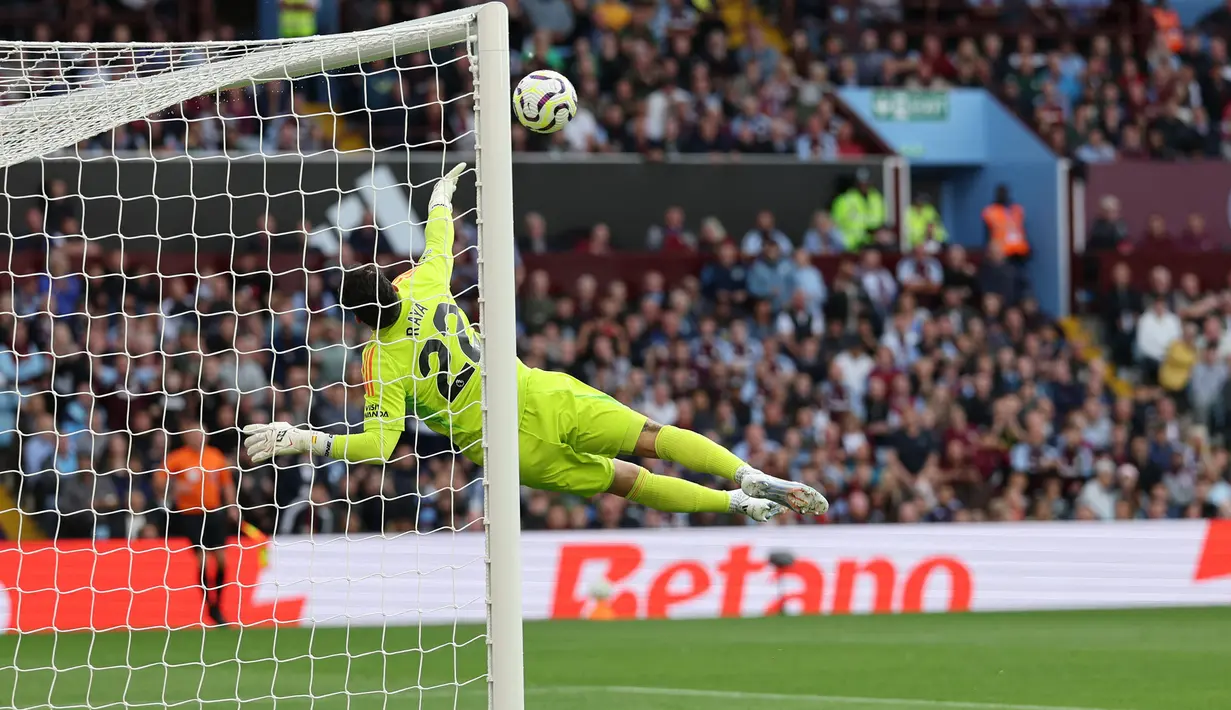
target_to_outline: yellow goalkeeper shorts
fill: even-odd
[[[566,374],[528,368],[520,379],[522,406],[519,441],[520,477],[522,484],[537,489],[567,492],[586,498],[606,491],[613,481],[613,457],[632,451],[647,418],[604,393]]]

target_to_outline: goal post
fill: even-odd
[[[476,94],[478,133],[475,157],[482,168],[478,176],[478,228],[480,281],[489,291],[482,296],[482,317],[489,346],[484,359],[484,424],[487,450],[499,453],[487,460],[487,515],[490,701],[494,710],[519,710],[524,704],[521,613],[520,516],[517,413],[516,332],[511,141],[509,123],[510,80],[507,8],[501,3],[488,3],[480,9],[477,44],[479,73]],[[486,66],[503,67],[498,71],[484,72]]]
[[[69,472],[52,453],[46,473],[29,469],[26,459],[2,472],[50,542],[0,542],[0,687],[1,704],[18,708],[221,706],[393,707],[406,702],[418,708],[474,708],[484,697],[489,710],[524,710],[522,606],[508,15],[503,3],[491,2],[439,15],[350,34],[236,43],[96,44],[0,42],[0,215],[12,233],[4,267],[13,282],[0,288],[0,345],[48,357],[51,373],[76,358],[87,363],[85,432],[108,444],[122,439],[126,493],[106,512],[95,507],[114,468],[95,468],[111,454],[96,450]],[[421,516],[435,493],[386,493],[394,473],[370,467],[375,493],[350,492],[351,475],[309,460],[272,464],[278,476],[300,466],[309,498],[267,503],[275,530],[258,542],[243,538],[239,520],[227,522],[229,562],[215,564],[204,536],[183,546],[168,519],[182,510],[169,498],[138,505],[134,491],[189,430],[238,441],[235,423],[246,414],[285,415],[301,389],[313,412],[335,384],[317,385],[311,361],[330,346],[313,338],[322,322],[344,339],[352,324],[328,323],[330,305],[312,306],[311,283],[359,248],[347,241],[366,228],[396,252],[387,262],[404,265],[418,255],[427,214],[420,204],[443,173],[462,160],[473,163],[475,194],[460,198],[457,221],[475,226],[474,240],[459,247],[473,256],[482,369],[482,541],[454,508],[474,487],[450,473],[467,464],[456,446],[432,455],[446,458],[448,507],[436,506],[430,525]],[[65,430],[60,410],[43,411],[27,395],[67,396],[53,378],[49,385],[0,381],[0,396],[22,397],[14,423],[0,425],[28,453],[30,442],[79,443],[82,429]],[[291,307],[303,324],[311,383],[274,380],[279,345],[248,345],[241,321],[257,307],[271,334]],[[231,297],[231,311],[209,313],[232,330],[224,354],[238,364],[218,378],[205,354],[180,342],[207,340],[203,325],[189,327],[175,304],[218,302]],[[337,125],[348,121],[358,133],[388,129],[384,145],[356,145],[343,128],[320,130],[322,112],[302,113],[294,95],[274,109],[258,107],[261,86],[283,81],[288,95],[310,85]],[[218,658],[208,629],[193,645],[172,636],[206,627],[215,605],[240,630],[229,657]],[[412,500],[411,529],[351,529],[373,498],[382,512]],[[484,671],[458,671],[471,641],[458,641],[457,625],[486,622]],[[27,281],[45,283],[67,278],[85,284],[78,300],[23,300]],[[375,61],[396,77],[392,110],[370,97]],[[350,342],[338,407],[343,413],[357,385],[358,345]],[[338,78],[356,79],[360,106],[338,113],[333,92]],[[66,501],[78,476],[87,476],[94,502],[74,512]],[[251,657],[244,638],[269,631],[272,657]],[[316,533],[317,509],[345,517],[338,534]],[[241,369],[258,359],[267,370],[264,387],[245,386]],[[397,646],[385,633],[418,620],[418,637]],[[307,534],[282,537],[287,519],[309,515]],[[159,597],[150,596],[150,563],[166,565]],[[309,285],[303,293],[278,292],[287,274]],[[138,285],[122,274],[130,263],[156,280]],[[405,112],[405,124],[376,125],[379,112]],[[262,238],[270,254],[256,258],[239,243]],[[425,76],[431,90],[415,95],[405,75]],[[301,251],[275,253],[274,242],[289,235]],[[424,634],[425,623],[452,624],[454,634]],[[430,464],[412,450],[417,487]],[[94,291],[112,276],[119,276],[119,294]],[[237,476],[254,475],[251,463],[235,454]],[[140,379],[147,354],[159,360],[153,376]],[[216,429],[193,417],[198,407],[222,423]],[[251,112],[237,115],[225,101],[251,102]],[[123,395],[128,405],[100,404],[103,395]],[[426,62],[402,67],[398,57],[424,55]],[[136,632],[166,630],[161,645]],[[316,486],[326,478],[330,499],[319,501]],[[185,355],[195,356],[197,365],[173,372]],[[293,636],[284,626],[311,626],[307,636]],[[95,372],[111,373],[104,394]],[[27,634],[58,634],[50,645]],[[198,592],[194,550],[203,561]],[[422,179],[425,155],[433,163],[429,179]],[[183,108],[205,96],[204,111]],[[213,569],[223,590],[205,581]],[[287,686],[303,675],[309,687]],[[433,50],[457,52],[442,61]]]

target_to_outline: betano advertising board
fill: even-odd
[[[947,612],[1139,607],[1231,604],[1231,520],[1105,524],[1046,524],[760,527],[640,531],[536,532],[523,534],[524,614],[526,619],[735,617],[787,612],[817,614]],[[433,533],[385,539],[280,538],[275,542],[234,544],[222,606],[229,619],[244,625],[408,625],[483,621],[485,589],[482,534]],[[186,628],[202,623],[193,552],[180,542],[113,542],[0,546],[0,629],[21,631]],[[778,572],[767,563],[771,551],[792,551],[796,563]]]

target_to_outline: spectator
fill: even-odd
[[[1115,147],[1108,143],[1102,130],[1094,127],[1088,134],[1085,142],[1076,149],[1074,157],[1085,163],[1093,164],[1114,162],[1117,157]]]
[[[1129,246],[1128,241],[1128,228],[1120,213],[1120,201],[1115,195],[1104,195],[1099,201],[1099,214],[1091,226],[1086,248],[1091,251],[1122,251]]]
[[[1227,424],[1227,411],[1224,403],[1223,392],[1228,382],[1228,369],[1225,357],[1220,357],[1216,347],[1208,346],[1201,351],[1201,357],[1193,367],[1188,387],[1189,401],[1194,413],[1195,421],[1213,431],[1223,431]]]
[[[810,228],[804,233],[802,243],[804,249],[809,253],[816,256],[842,253],[845,249],[845,244],[842,236],[838,231],[829,213],[823,209],[814,212]]]
[[[797,157],[801,160],[821,160],[828,161],[838,159],[839,149],[837,139],[826,127],[822,116],[818,113],[814,113],[806,120],[804,128],[796,138],[795,149]]]
[[[838,124],[836,131],[835,139],[838,156],[844,158],[858,158],[866,155],[867,151],[855,135],[855,128],[849,121]]]
[[[928,253],[926,241],[914,244],[911,252],[899,261],[897,267],[897,279],[904,292],[926,297],[938,294],[942,286],[944,277],[943,269],[939,261]]]
[[[861,259],[861,272],[859,277],[861,286],[875,312],[882,318],[887,315],[898,294],[899,286],[891,273],[883,265],[882,258],[880,252],[873,250],[863,252]]]
[[[749,27],[745,43],[739,52],[741,63],[746,66],[753,63],[759,68],[760,72],[758,79],[762,81],[766,79],[775,72],[781,56],[779,52],[766,38],[764,32],[760,26],[754,23]]]
[[[932,472],[938,466],[938,443],[931,432],[922,428],[919,416],[912,408],[901,411],[902,427],[892,440],[891,448],[895,455],[897,461],[905,471],[913,477]]]
[[[794,269],[790,261],[784,257],[778,241],[770,238],[765,244],[764,249],[760,256],[751,266],[748,273],[748,292],[753,298],[768,301],[775,310],[780,310],[785,306],[790,295]]]
[[[521,302],[520,320],[527,333],[532,335],[541,332],[557,311],[555,301],[551,298],[550,287],[550,278],[547,272],[542,270],[536,270],[530,274],[528,292]]]
[[[702,219],[699,237],[699,245],[702,252],[710,254],[716,253],[721,245],[729,239],[727,232],[720,220],[712,216]]]
[[[1140,316],[1136,326],[1136,345],[1148,382],[1152,384],[1158,383],[1159,369],[1171,345],[1182,336],[1182,327],[1180,319],[1170,310],[1166,301],[1162,299],[1155,299],[1151,306]]]
[[[1146,231],[1141,238],[1139,244],[1141,249],[1153,251],[1165,252],[1176,248],[1176,241],[1169,230],[1164,216],[1156,213],[1150,215],[1147,221]]]
[[[588,236],[577,243],[576,251],[590,255],[601,256],[611,254],[611,235],[609,227],[603,223],[599,223],[592,227]]]
[[[1102,458],[1095,465],[1095,477],[1085,483],[1077,499],[1080,520],[1084,514],[1093,520],[1110,521],[1115,518],[1115,510],[1119,497],[1115,482],[1115,463],[1107,458]]]
[[[952,292],[958,303],[975,294],[976,282],[978,272],[977,267],[968,259],[965,248],[956,244],[951,244],[945,251],[945,260],[942,266],[944,274],[943,285],[946,292]]]
[[[1026,430],[1022,440],[1009,450],[1009,464],[1012,471],[1026,474],[1059,473],[1061,463],[1059,451],[1047,442],[1046,425],[1040,413],[1034,411],[1026,418]]]
[[[1182,325],[1181,335],[1168,346],[1160,366],[1159,375],[1159,383],[1169,396],[1177,396],[1187,391],[1197,357],[1197,326],[1191,323]]]
[[[668,425],[674,425],[678,419],[678,405],[672,400],[670,388],[664,383],[659,383],[654,386],[648,399],[637,404],[637,408],[653,421]]]
[[[789,238],[780,230],[776,229],[774,214],[768,210],[762,210],[757,214],[755,227],[751,229],[745,234],[741,243],[741,252],[746,257],[756,257],[760,255],[765,245],[771,241],[777,244],[780,254],[790,254],[793,250],[793,246]]]
[[[1187,217],[1185,229],[1175,241],[1175,247],[1182,251],[1199,253],[1215,251],[1219,248],[1216,239],[1207,232],[1205,218],[1202,214],[1194,212]]]
[[[795,249],[793,256],[793,268],[790,274],[790,280],[788,288],[793,297],[797,295],[801,297],[804,308],[819,315],[827,297],[827,291],[824,278],[819,269],[813,263],[809,253],[805,248]]]
[[[1120,262],[1113,267],[1111,288],[1103,300],[1103,323],[1111,348],[1113,362],[1119,366],[1124,367],[1131,365],[1136,338],[1137,321],[1144,307],[1142,296],[1131,284],[1131,273],[1127,264]]]
[[[1028,291],[1028,287],[1019,267],[1006,259],[1001,241],[991,241],[988,246],[983,262],[979,265],[976,278],[979,291],[984,294],[993,294],[999,297],[1003,303],[1009,306],[1016,306]]]
[[[733,242],[728,240],[720,245],[716,262],[705,266],[701,276],[702,292],[706,297],[714,299],[719,305],[744,305],[748,295],[748,270],[739,260],[739,251]]]
[[[663,224],[652,226],[647,233],[647,247],[651,250],[673,252],[694,252],[698,249],[697,237],[685,228],[685,214],[683,208],[678,206],[671,206],[665,211]]]
[[[518,239],[519,248],[522,253],[531,254],[538,254],[545,253],[551,250],[551,245],[548,239],[546,221],[539,212],[527,212],[524,218],[524,228]]]
[[[847,390],[854,399],[858,400],[863,398],[867,386],[868,378],[874,366],[874,361],[868,354],[864,345],[856,336],[850,336],[846,340],[842,351],[835,356],[833,361],[834,371],[838,376],[837,383]]]

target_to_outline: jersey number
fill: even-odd
[[[471,334],[464,326],[465,322],[461,311],[455,304],[441,302],[437,306],[433,315],[433,324],[442,336],[455,339],[459,349],[469,362],[465,364],[455,377],[450,378],[450,349],[443,340],[435,338],[424,343],[418,358],[418,365],[421,377],[429,377],[434,371],[439,395],[451,403],[457,398],[477,371],[475,365],[480,361],[481,353],[480,345],[471,338]],[[451,315],[455,316],[458,329],[454,332],[448,329],[448,317]],[[433,368],[432,356],[437,358],[437,367]]]

